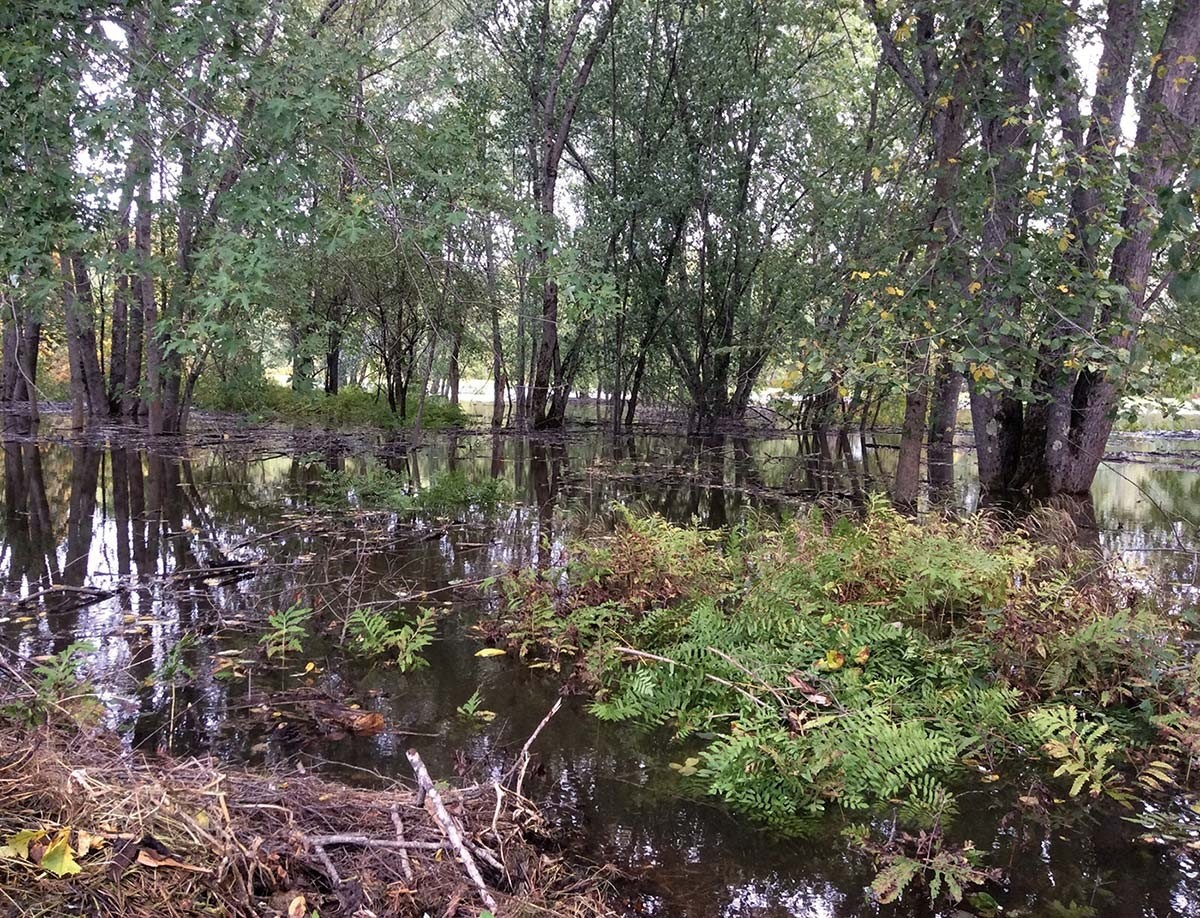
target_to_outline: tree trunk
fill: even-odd
[[[108,415],[108,401],[103,372],[99,362],[94,323],[94,304],[91,285],[86,263],[81,253],[75,250],[70,257],[70,264],[74,282],[75,330],[78,339],[80,366],[88,401],[89,415],[100,417]]]
[[[1196,58],[1200,53],[1200,5],[1191,0],[1176,0],[1158,53],[1163,66],[1154,70],[1146,93],[1131,158],[1136,164],[1125,199],[1121,219],[1122,237],[1113,254],[1108,280],[1128,290],[1128,302],[1106,307],[1099,316],[1098,328],[1118,327],[1120,331],[1106,340],[1109,347],[1122,352],[1133,348],[1147,304],[1147,289],[1152,257],[1150,244],[1156,221],[1156,196],[1159,189],[1173,184],[1183,166],[1186,153],[1200,123],[1200,78],[1197,74]],[[1112,429],[1120,393],[1117,379],[1103,372],[1083,371],[1073,390],[1071,425],[1066,442],[1056,437],[1047,447],[1047,454],[1067,450],[1067,456],[1054,463],[1054,473],[1048,477],[1046,488],[1050,493],[1082,494],[1089,490]]]
[[[939,365],[935,379],[934,401],[929,417],[927,456],[928,473],[931,495],[936,501],[948,498],[953,481],[954,435],[957,423],[958,404],[964,380],[964,376],[943,359]]]
[[[500,320],[499,288],[494,248],[494,230],[489,216],[485,229],[485,265],[491,329],[492,368],[493,386],[493,406],[491,424],[492,428],[501,427],[504,421],[506,382],[504,375],[504,368]]]
[[[112,306],[111,335],[107,397],[110,414],[116,416],[121,413],[124,396],[129,330],[128,302],[129,278],[124,268],[129,248],[129,230],[128,219],[124,219],[118,228],[115,244],[117,271],[115,279]]]

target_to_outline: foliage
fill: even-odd
[[[244,413],[263,420],[281,420],[316,424],[333,427],[375,427],[388,430],[401,428],[411,421],[416,405],[410,401],[407,412],[407,422],[391,409],[385,397],[354,386],[344,386],[334,395],[312,392],[301,392],[266,379],[258,368],[241,368],[228,378],[207,377],[197,389],[196,402],[199,407],[211,410]],[[463,409],[442,398],[430,396],[425,406],[422,427],[431,430],[470,426],[471,418]]]
[[[880,869],[870,886],[872,898],[881,905],[894,903],[911,888],[918,887],[933,901],[943,896],[955,904],[963,899],[965,889],[997,878],[998,872],[980,867],[983,855],[969,842],[957,847],[949,845],[938,828],[914,836],[904,832],[894,832],[884,841],[875,841],[866,827],[854,826],[844,831],[854,847],[871,855]]]
[[[469,721],[487,723],[495,719],[496,712],[482,708],[483,700],[480,690],[476,689],[469,698],[456,709],[459,716]]]
[[[410,490],[406,476],[380,465],[371,465],[359,471],[325,472],[320,483],[319,499],[325,503],[337,505],[348,501],[362,508],[442,514],[471,510],[491,510],[511,497],[511,488],[505,480],[490,477],[473,479],[458,471],[446,471],[436,474],[426,487],[414,492]]]
[[[311,608],[303,607],[296,603],[286,609],[273,612],[268,616],[268,630],[259,641],[269,659],[279,658],[280,662],[286,662],[287,653],[299,653],[303,648],[303,643],[308,637],[308,625],[313,613]]]
[[[101,705],[92,686],[84,676],[83,669],[88,656],[96,652],[97,646],[89,641],[76,641],[59,651],[42,659],[31,669],[33,697],[12,708],[13,715],[33,722],[61,715],[82,724],[94,720],[101,712]]]
[[[1090,584],[1053,547],[979,517],[912,522],[875,499],[861,522],[811,515],[778,529],[750,523],[720,535],[622,514],[618,532],[573,545],[567,568],[538,578],[524,572],[502,581],[500,615],[491,632],[536,666],[572,659],[596,697],[591,708],[599,718],[671,727],[677,738],[702,743],[695,771],[708,790],[742,812],[782,830],[797,830],[832,804],[852,812],[900,804],[907,823],[931,826],[954,815],[957,790],[973,773],[995,781],[998,769],[1022,769],[1030,751],[1039,751],[1069,792],[1130,799],[1132,765],[1149,749],[1166,759],[1188,754],[1162,728],[1159,712],[1189,710],[1188,669],[1179,665],[1178,622],[1092,568]],[[1151,774],[1164,786],[1172,773],[1159,769]]]
[[[363,655],[372,657],[387,656],[392,658],[402,673],[424,668],[428,664],[421,653],[434,641],[436,622],[433,610],[423,608],[413,622],[396,623],[393,618],[382,613],[360,608],[355,610],[347,619],[345,632],[352,650]]]

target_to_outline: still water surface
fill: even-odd
[[[356,782],[406,776],[405,748],[417,746],[435,774],[479,776],[501,772],[558,695],[558,677],[522,669],[506,658],[479,658],[472,628],[483,601],[471,584],[512,567],[554,565],[571,534],[606,522],[613,501],[624,501],[677,520],[724,527],[749,510],[773,513],[824,497],[852,503],[887,480],[896,456],[887,437],[788,437],[694,443],[680,437],[645,434],[618,440],[587,431],[547,440],[479,434],[436,435],[416,454],[380,441],[284,431],[255,432],[209,427],[188,440],[139,445],[134,433],[114,427],[85,442],[71,439],[48,418],[37,437],[8,434],[3,441],[4,498],[0,526],[0,645],[27,658],[60,650],[79,639],[94,642],[87,672],[103,692],[110,722],[132,746],[262,765],[296,759]],[[836,916],[919,913],[876,909],[864,900],[870,867],[847,850],[833,819],[808,839],[782,840],[740,824],[711,802],[687,794],[668,764],[686,754],[663,737],[592,720],[580,699],[573,699],[538,739],[540,765],[533,789],[585,856],[626,869],[632,914],[674,916]],[[973,839],[1006,874],[995,894],[1010,915],[1200,915],[1200,876],[1191,858],[1136,840],[1143,831],[1112,813],[1065,811],[1055,824],[1028,821],[1011,804],[1020,787],[965,788],[955,836]],[[1192,542],[1200,512],[1200,480],[1190,442],[1139,439],[1113,445],[1117,460],[1101,468],[1090,506],[1073,508],[1081,536],[1121,555],[1189,603],[1199,582]],[[317,609],[319,621],[338,621],[355,608],[444,607],[427,669],[410,675],[348,659],[337,650],[337,634],[315,634],[293,662],[267,667],[255,649],[267,613],[295,603]],[[510,481],[516,500],[494,513],[467,511],[442,519],[323,510],[314,500],[323,472],[383,462],[420,487],[445,470]],[[386,732],[369,738],[316,729],[286,702],[320,693],[384,715]],[[979,503],[968,452],[955,459],[951,500],[968,509]],[[477,690],[496,720],[471,728],[455,710]],[[191,671],[173,692],[162,673],[177,661]],[[181,654],[171,651],[185,634],[195,638]]]

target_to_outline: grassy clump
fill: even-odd
[[[604,719],[670,727],[696,754],[693,779],[740,811],[781,830],[796,829],[831,806],[862,811],[897,806],[915,823],[943,818],[955,808],[954,790],[969,780],[994,781],[1037,764],[1068,793],[1124,799],[1171,781],[1176,764],[1190,760],[1199,692],[1196,668],[1183,655],[1180,622],[1116,583],[1089,555],[1063,555],[981,517],[913,523],[876,500],[863,521],[828,522],[816,514],[780,528],[740,528],[720,535],[626,515],[616,534],[575,544],[566,572],[516,574],[502,582],[502,615],[495,630],[519,655],[560,663],[571,657],[594,693],[593,712]]]
[[[443,472],[434,476],[427,487],[415,491],[410,489],[406,477],[383,466],[372,465],[360,471],[325,472],[320,483],[319,500],[323,503],[335,505],[349,503],[365,509],[388,510],[399,512],[411,511],[440,514],[471,510],[490,510],[512,497],[511,487],[505,480],[490,478],[473,479],[458,471]]]

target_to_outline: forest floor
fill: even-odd
[[[67,724],[33,726],[13,716],[15,710],[31,711],[37,697],[18,672],[7,669],[0,726],[0,760],[0,909],[24,916],[54,916],[71,913],[129,918],[212,915],[305,918],[312,916],[408,916],[559,915],[568,918],[610,917],[611,870],[586,868],[564,857],[548,834],[535,806],[518,792],[511,781],[452,788],[431,781],[418,757],[413,759],[418,786],[351,787],[302,769],[257,772],[204,759],[130,754],[112,735]]]

